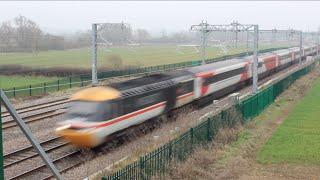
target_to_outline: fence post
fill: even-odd
[[[142,180],[146,179],[144,174],[144,170],[145,166],[144,157],[140,157],[139,163],[140,169],[140,176]]]
[[[207,140],[210,141],[211,141],[212,137],[211,139],[211,130],[210,132],[211,128],[211,118],[208,118],[207,121]]]
[[[16,89],[17,88],[13,87],[13,92],[14,98],[16,95]]]
[[[192,128],[190,128],[190,132],[191,142],[191,149],[192,149],[194,142],[194,129]]]
[[[225,111],[223,109],[221,112],[221,120],[223,125],[225,126]]]
[[[72,84],[71,81],[72,83],[72,78],[70,76],[69,79],[69,88],[73,87],[72,86]]]
[[[1,140],[0,145],[0,179],[4,179],[4,175],[3,164],[3,145],[2,141],[3,143],[2,138],[2,119],[1,114],[0,116],[0,142]],[[1,109],[1,99],[0,101],[0,115],[2,112]]]
[[[173,149],[172,144],[173,144],[171,140],[169,143],[169,161],[173,160],[172,159],[172,151]]]
[[[59,91],[60,87],[59,89],[59,85],[60,83],[58,79],[57,81],[57,87],[58,85],[57,89]]]
[[[44,93],[46,93],[46,83],[44,83]]]
[[[29,94],[31,97],[32,94],[31,85],[29,85]]]

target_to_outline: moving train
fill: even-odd
[[[233,91],[246,84],[249,84],[252,79],[252,56],[247,56],[242,58],[237,58],[194,67],[187,69],[155,74],[123,82],[112,84],[108,86],[93,87],[79,91],[71,97],[71,105],[66,114],[65,119],[57,124],[56,132],[77,146],[93,148],[107,141],[110,136],[131,127],[142,123],[153,118],[166,114],[177,108],[190,103],[216,99],[225,95]],[[298,62],[301,55],[299,48],[295,47],[294,48],[259,54],[258,61],[258,72],[259,78],[263,78],[273,73],[288,67]],[[302,56],[303,60],[307,56],[315,55],[318,50],[316,46],[303,47]]]

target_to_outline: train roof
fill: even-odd
[[[247,58],[246,57],[244,58],[238,58],[222,61],[220,61],[212,63],[199,66],[195,67],[193,67],[187,70],[193,73],[197,73],[212,70],[214,70],[228,66],[245,62],[247,62]]]
[[[110,84],[109,86],[120,91],[121,91],[121,96],[123,97],[127,97],[136,95],[151,91],[156,90],[167,88],[175,85],[177,82],[189,79],[192,77],[192,73],[189,72],[185,70],[176,70],[170,72],[154,74],[123,82]]]
[[[125,90],[143,86],[157,83],[174,79],[174,78],[190,75],[190,72],[183,70],[178,70],[170,72],[153,74],[146,76],[134,79],[122,82],[110,84],[109,86],[119,90]]]

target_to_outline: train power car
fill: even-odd
[[[66,114],[65,119],[57,124],[56,132],[72,143],[79,146],[92,148],[104,143],[112,135],[128,128],[142,123],[148,120],[165,114],[177,108],[193,102],[205,102],[209,100],[215,99],[227,94],[250,82],[252,78],[252,56],[242,57],[213,63],[187,69],[155,74],[123,82],[111,84],[109,87],[93,87],[78,92],[71,97],[71,105]],[[300,48],[291,48],[283,50],[275,51],[271,53],[263,53],[259,55],[258,62],[258,70],[259,78],[265,77],[299,62],[300,52]],[[302,56],[304,58],[317,52],[317,47],[304,47]]]

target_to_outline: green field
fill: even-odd
[[[59,78],[55,77],[51,77],[33,76],[2,76],[1,74],[0,79],[0,89],[4,89],[16,87],[27,86],[29,85],[51,81],[57,80]]]
[[[263,147],[258,154],[257,158],[258,162],[265,163],[292,163],[315,164],[320,165],[320,80],[317,80],[313,87],[308,92],[306,96],[297,104],[295,106],[293,110],[272,136]]]
[[[151,46],[123,47],[115,47],[107,49],[100,47],[98,53],[98,67],[105,67],[115,69],[116,66],[109,61],[110,56],[117,56],[121,58],[123,65],[140,66],[138,67],[147,66],[152,66],[182,62],[194,60],[200,60],[200,53],[193,47],[182,47],[178,49],[176,45],[155,45]],[[76,49],[61,51],[45,51],[37,53],[0,53],[0,65],[20,65],[32,67],[58,67],[81,68],[91,68],[91,52],[89,48],[85,48],[81,49]],[[30,76],[0,76],[0,88],[4,89],[9,88],[35,84],[55,80],[58,78],[53,78]],[[218,47],[207,47],[207,58],[212,58],[230,54],[235,54],[243,52],[246,52],[246,47],[242,45],[236,47],[230,47],[224,51]],[[270,48],[276,46],[265,45],[267,46],[261,46],[260,49]]]
[[[99,67],[110,67],[114,66],[108,61],[107,56],[114,55],[120,56],[122,60],[122,65],[145,66],[151,66],[196,60],[200,60],[200,54],[192,47],[184,47],[177,50],[177,46],[171,45],[155,45],[153,46],[121,47],[115,47],[107,49],[102,47],[99,48],[98,55],[98,59]],[[9,64],[16,64],[34,67],[79,67],[86,68],[90,67],[91,56],[91,52],[89,48],[85,48],[81,49],[77,49],[61,51],[48,51],[36,53],[0,53],[0,65]],[[234,54],[247,51],[245,45],[240,47],[230,47],[225,53],[221,48],[215,47],[207,47],[207,58],[212,58],[229,54]],[[272,47],[269,45],[267,46],[260,46],[260,49]]]

